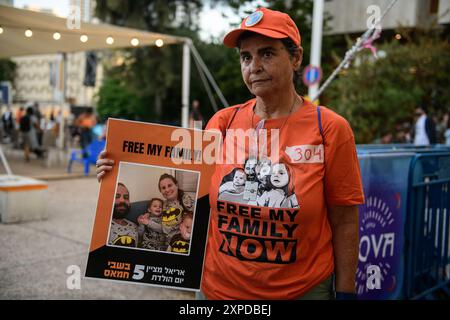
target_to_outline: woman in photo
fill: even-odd
[[[195,201],[178,186],[178,182],[175,177],[169,174],[162,174],[159,179],[158,186],[159,190],[164,198],[163,206],[162,223],[163,232],[166,234],[167,240],[167,245],[170,241],[172,236],[178,232],[184,211],[193,211]]]

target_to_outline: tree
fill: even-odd
[[[15,76],[17,65],[14,61],[7,59],[0,59],[0,80],[3,81],[9,81],[13,82]]]
[[[386,57],[374,60],[369,53],[362,53],[359,58],[360,66],[355,65],[341,73],[340,77],[336,79],[325,93],[328,100],[328,105],[344,116],[352,125],[357,143],[369,143],[383,135],[390,133],[395,135],[399,125],[406,122],[413,122],[414,108],[425,103],[430,109],[431,113],[445,112],[450,104],[450,76],[448,72],[450,68],[450,46],[447,38],[443,37],[434,31],[416,31],[414,35],[403,34],[404,43],[396,40],[379,46],[379,50],[386,51]]]

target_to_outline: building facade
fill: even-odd
[[[96,81],[94,86],[86,86],[84,82],[86,74],[87,52],[74,52],[74,53],[41,55],[17,57],[11,58],[17,65],[17,74],[15,80],[14,100],[19,102],[36,101],[45,104],[55,104],[67,102],[73,105],[89,106],[93,106],[94,102],[94,96],[100,86],[103,72],[101,64],[95,64]],[[89,22],[93,15],[95,7],[95,2],[88,0],[71,0],[70,4],[71,8],[78,7],[82,21]],[[49,12],[49,9],[42,8],[39,11]]]

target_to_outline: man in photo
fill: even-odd
[[[136,224],[126,219],[131,207],[129,191],[124,184],[119,182],[117,188],[114,205],[113,216],[111,223],[109,239],[108,243],[112,245],[130,247],[137,247],[138,239],[138,232]]]

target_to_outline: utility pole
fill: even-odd
[[[190,39],[186,39],[183,45],[183,55],[182,60],[183,58],[182,81],[182,98],[181,121],[181,126],[184,128],[188,128],[189,124],[189,103],[190,81],[190,45],[191,41]]]
[[[315,66],[320,68],[321,64],[321,52],[322,40],[323,18],[324,4],[324,0],[314,0],[313,16],[312,37],[311,50],[310,61],[310,65]],[[316,100],[319,87],[319,83],[315,84],[316,85],[309,86],[308,95],[311,101]]]

